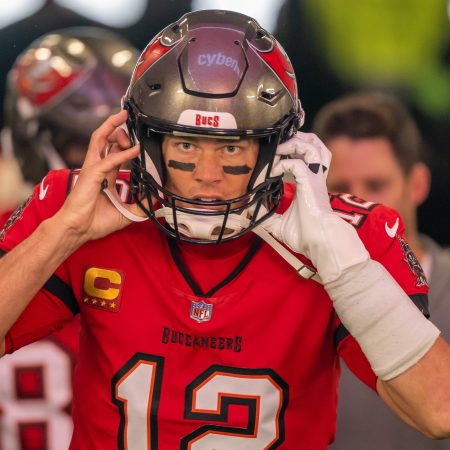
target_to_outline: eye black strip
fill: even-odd
[[[251,172],[252,168],[246,165],[242,165],[244,166],[223,166],[223,171],[228,174],[236,175],[240,175],[247,174]]]
[[[180,170],[189,172],[193,172],[195,168],[196,167],[194,163],[187,163],[171,160],[169,160],[168,164],[168,168],[169,167]]]

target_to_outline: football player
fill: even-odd
[[[141,54],[122,104],[125,110],[107,119],[92,135],[84,165],[74,185],[72,171],[51,171],[35,189],[34,196],[5,232],[0,246],[5,255],[0,261],[0,333],[6,354],[42,337],[81,314],[80,357],[75,375],[74,428],[70,449],[271,449],[326,449],[335,432],[339,356],[406,421],[430,436],[442,437],[450,435],[450,350],[434,325],[424,317],[428,287],[419,266],[412,269],[405,259],[409,253],[398,214],[389,208],[344,193],[328,196],[325,183],[331,154],[316,136],[297,131],[303,120],[294,71],[280,44],[251,17],[228,11],[209,10],[189,13],[160,32]],[[132,160],[131,185],[135,203],[124,203],[113,188],[120,165]],[[282,184],[285,172],[295,177],[292,185]],[[129,135],[121,128],[126,121]]]
[[[343,96],[325,105],[315,117],[313,128],[333,154],[333,162],[326,182],[330,192],[351,192],[360,197],[390,206],[398,211],[405,225],[405,235],[409,246],[423,269],[429,284],[429,311],[433,323],[439,327],[444,338],[450,339],[450,249],[442,248],[428,236],[419,233],[417,213],[418,207],[428,196],[430,185],[430,172],[424,161],[424,143],[417,125],[405,105],[396,97],[378,92],[362,91]],[[382,402],[343,366],[340,384],[336,441],[332,445],[333,450],[397,450],[401,448],[412,448],[416,450],[447,450],[450,443],[446,440],[434,440],[428,439],[403,423],[386,409]],[[417,266],[417,261],[409,253],[412,267]]]
[[[89,27],[60,29],[36,40],[18,56],[8,75],[5,104],[6,122],[2,130],[1,185],[2,190],[0,209],[0,228],[7,229],[22,213],[23,205],[13,212],[5,210],[17,206],[19,196],[26,192],[28,183],[37,183],[49,169],[68,167],[81,167],[92,131],[110,114],[120,109],[120,98],[125,92],[138,55],[137,50],[119,36],[99,28]],[[72,373],[78,350],[79,320],[77,319],[48,338],[30,345],[0,361],[0,448],[14,450],[58,450],[68,447],[72,432],[70,412],[72,397]],[[2,242],[5,235],[1,232]]]

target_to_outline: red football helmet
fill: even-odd
[[[5,126],[2,132],[2,151],[13,153],[19,161],[25,179],[38,183],[49,169],[81,166],[91,133],[112,113],[120,110],[120,100],[126,91],[132,71],[139,53],[126,41],[114,33],[95,27],[73,27],[52,32],[37,39],[18,56],[8,75],[5,102]]]
[[[250,230],[274,212],[282,196],[282,177],[271,178],[270,173],[277,145],[292,136],[303,122],[303,111],[298,98],[295,74],[288,57],[275,38],[250,17],[231,11],[206,10],[188,13],[159,33],[149,44],[141,55],[133,74],[123,105],[129,112],[128,126],[132,137],[141,143],[141,156],[133,163],[132,178],[136,201],[150,218],[164,231],[177,239],[198,243],[215,243],[232,239]],[[161,145],[163,133],[180,133],[216,137],[256,137],[260,142],[258,160],[245,195],[239,198],[207,203],[178,196],[165,188],[165,169],[162,156]],[[202,222],[202,229],[207,221],[212,224],[205,233],[196,233],[189,224],[196,220]],[[190,208],[178,206],[180,201],[189,204]],[[207,210],[199,206],[223,206]],[[148,201],[148,208],[141,202],[145,197]],[[232,207],[238,203],[244,206]]]

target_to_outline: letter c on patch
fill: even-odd
[[[118,272],[110,270],[97,268],[90,268],[85,272],[84,283],[84,290],[87,295],[100,299],[109,300],[114,300],[119,296],[120,290],[120,286],[122,282],[122,277]],[[113,288],[112,285],[118,286]]]

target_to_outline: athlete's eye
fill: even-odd
[[[225,147],[225,153],[229,155],[233,155],[238,153],[240,149],[239,147],[230,145]]]
[[[186,152],[187,152],[193,149],[193,144],[188,142],[180,142],[182,143],[178,143],[177,146],[181,151]]]
[[[366,187],[369,192],[376,193],[380,193],[387,189],[389,186],[389,180],[385,179],[373,179],[371,180],[367,180],[366,183]]]

